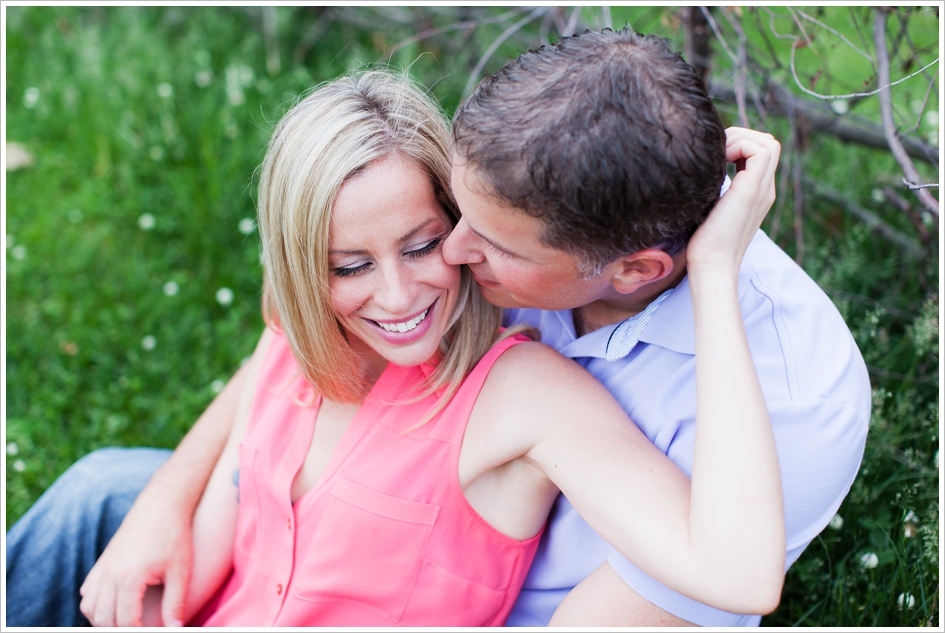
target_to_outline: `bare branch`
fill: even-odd
[[[892,112],[891,96],[889,91],[880,92],[879,101],[885,135],[891,151],[903,170],[907,179],[913,183],[917,183],[921,180],[911,160],[905,151],[897,134]],[[886,47],[886,29],[887,11],[881,8],[875,11],[874,26],[874,40],[876,49],[878,78],[879,84],[889,84],[889,66],[888,53]],[[937,219],[939,202],[925,189],[918,189],[917,194],[920,200]]]
[[[444,33],[457,30],[462,30],[473,27],[504,21],[523,12],[525,10],[520,8],[516,8],[509,11],[493,17],[457,22],[440,27],[425,30],[401,41],[394,45],[387,56],[389,60],[397,50],[416,42]]]
[[[811,96],[826,100],[849,99],[859,97],[868,97],[885,92],[890,88],[903,82],[921,73],[933,65],[939,62],[938,58],[917,71],[894,82],[888,83],[873,91],[864,93],[853,93],[842,95],[823,95],[818,93],[803,86],[797,74],[795,64],[795,54],[797,46],[800,40],[797,38],[792,46],[790,58],[792,74],[796,84],[803,92]]]
[[[904,177],[901,182],[911,190],[918,190],[931,188],[935,188],[939,187],[939,183],[921,184],[916,184],[909,181]]]
[[[863,222],[871,229],[904,249],[907,254],[918,259],[925,257],[925,253],[921,246],[914,240],[893,227],[872,212],[856,204],[848,196],[837,191],[825,184],[804,175],[803,181],[811,190],[814,194],[840,206]]]
[[[797,12],[800,16],[822,28],[837,36],[844,42],[854,50],[862,55],[872,63],[875,63],[873,57],[860,49],[846,38],[842,33],[808,15],[802,11],[798,10]]]
[[[746,128],[750,127],[745,104],[745,96],[747,80],[747,58],[746,47],[747,39],[744,31],[738,21],[732,18],[730,11],[725,11],[724,14],[728,22],[736,32],[738,37],[737,56],[737,66],[735,74],[735,84],[736,102],[742,127]]]
[[[717,39],[733,62],[733,63],[738,64],[738,60],[736,56],[732,51],[722,36],[717,24],[706,7],[700,5],[700,10],[706,18],[711,28]]]
[[[797,97],[789,91],[771,82],[768,86],[769,91],[766,97],[769,109],[774,113],[787,116],[789,107],[794,107],[810,126],[810,130],[828,133],[846,142],[851,142],[878,149],[888,150],[889,146],[882,127],[870,121],[850,114],[839,116],[823,103],[810,101]],[[902,138],[901,140],[908,155],[938,167],[939,157],[939,149],[913,138]],[[734,102],[735,97],[733,89],[713,82],[711,89],[712,97]]]
[[[573,10],[569,19],[564,29],[561,33],[561,37],[568,37],[574,34],[574,33],[582,8],[581,6],[576,6]]]
[[[548,7],[540,7],[535,9],[523,18],[506,29],[489,47],[483,54],[472,72],[462,93],[463,97],[467,96],[470,92],[486,63],[501,44],[516,32],[539,16],[544,14],[548,11]]]

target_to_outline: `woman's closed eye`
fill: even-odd
[[[356,275],[367,270],[371,265],[370,262],[343,267],[337,267],[332,269],[332,273],[337,277],[348,277]]]
[[[417,259],[434,252],[441,243],[443,238],[441,237],[437,237],[421,247],[417,249],[406,252],[405,254],[408,258]]]

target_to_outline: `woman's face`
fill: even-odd
[[[412,162],[396,155],[376,161],[347,181],[339,191],[332,213],[329,236],[330,285],[332,306],[355,351],[361,354],[376,354],[397,365],[410,366],[421,364],[433,356],[450,323],[450,316],[457,301],[460,284],[460,268],[445,263],[441,254],[441,243],[451,231],[449,219],[437,200],[428,176]]]

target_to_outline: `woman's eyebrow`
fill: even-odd
[[[403,243],[409,240],[429,225],[436,222],[441,221],[437,218],[430,218],[423,222],[398,239],[398,243]],[[329,249],[329,255],[333,256],[337,255],[341,256],[346,255],[359,255],[367,253],[367,249],[341,250],[343,249]]]

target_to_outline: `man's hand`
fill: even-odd
[[[80,589],[82,597],[80,609],[94,626],[142,626],[142,600],[148,586],[164,584],[161,616],[166,626],[183,626],[193,556],[192,531],[193,514],[233,426],[250,363],[246,363],[233,377],[206,410],[169,459],[157,472],[141,493]]]
[[[730,188],[711,211],[707,219],[695,233],[688,244],[686,256],[687,268],[697,267],[704,270],[719,270],[736,274],[748,246],[775,199],[775,177],[780,154],[780,144],[769,134],[741,128],[734,127],[726,129],[726,160],[735,164],[738,170]]]
[[[182,626],[192,562],[191,511],[168,503],[160,487],[148,487],[142,493],[84,582],[80,590],[82,597],[80,609],[94,626],[142,626],[142,600],[147,586],[163,584],[165,588],[162,606],[162,617],[167,626]]]

